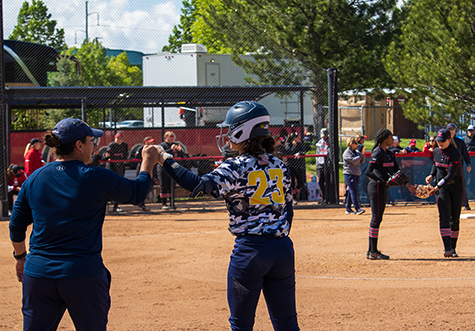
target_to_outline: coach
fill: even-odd
[[[103,136],[102,130],[92,129],[80,119],[66,118],[59,122],[50,134],[45,135],[45,144],[54,148],[57,159],[32,174],[23,185],[13,210],[10,222],[10,236],[14,249],[13,254],[16,261],[16,274],[19,281],[23,283],[23,302],[24,330],[55,330],[67,308],[77,331],[105,330],[110,306],[110,275],[102,262],[102,230],[107,202],[111,200],[126,203],[138,204],[143,201],[151,186],[152,167],[158,162],[158,153],[152,146],[144,148],[141,170],[135,181],[129,180],[107,169],[89,166],[94,146],[90,138]],[[27,226],[33,224],[29,245],[29,253],[27,254],[25,242]]]

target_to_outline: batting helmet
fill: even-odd
[[[217,138],[218,147],[222,153],[226,143],[227,145],[226,138],[234,144],[238,144],[255,137],[270,135],[269,125],[270,119],[269,111],[262,105],[252,101],[244,101],[236,104],[229,109],[226,116],[225,121],[217,125],[221,129],[220,134]],[[222,130],[228,126],[228,131],[225,135]]]

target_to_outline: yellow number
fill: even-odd
[[[259,184],[256,191],[250,200],[250,205],[267,204],[272,203],[268,197],[263,197],[268,185],[266,174],[263,170],[257,170],[249,173],[248,180],[248,185],[253,186]],[[284,203],[285,199],[283,187],[283,173],[282,169],[269,169],[269,176],[271,179],[277,179],[277,192],[272,192],[272,199],[275,203],[279,204]]]
[[[271,178],[272,179],[276,178],[277,180],[277,184],[278,192],[273,192],[272,194],[272,198],[275,203],[280,204],[285,202],[284,190],[283,185],[283,170],[279,168],[275,168],[277,169],[269,169],[269,174]]]

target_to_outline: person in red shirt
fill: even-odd
[[[18,195],[19,192],[23,183],[27,178],[23,170],[18,165],[14,164],[10,164],[7,170],[8,197],[8,208],[11,213],[13,206],[13,199],[14,195]]]
[[[41,147],[41,143],[42,141],[36,138],[33,138],[30,142],[30,148],[28,151],[25,156],[25,172],[27,176],[29,176],[36,170],[46,164],[42,156],[40,151]]]
[[[423,152],[426,153],[433,153],[434,149],[437,147],[438,147],[436,142],[435,140],[435,136],[431,136],[429,141],[425,143],[424,147],[423,148]]]

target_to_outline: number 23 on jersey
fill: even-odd
[[[267,177],[265,170],[256,170],[249,173],[248,178],[248,186],[253,186],[258,185],[257,189],[254,194],[250,199],[250,205],[266,205],[271,204],[270,198],[263,196],[267,189],[269,185],[268,178],[273,181],[276,180],[276,185],[275,190],[271,195],[273,203],[280,204],[284,203],[285,201],[283,182],[283,170],[279,168],[275,168],[271,169],[267,169],[268,173]]]

